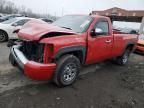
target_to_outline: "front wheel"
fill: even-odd
[[[128,61],[130,53],[130,49],[126,49],[122,56],[116,58],[116,63],[120,65],[126,65]]]
[[[72,55],[66,55],[62,57],[58,60],[57,65],[56,71],[54,77],[54,82],[55,82],[57,86],[62,87],[70,85],[74,83],[77,78],[78,75],[80,70],[80,62],[78,58]]]

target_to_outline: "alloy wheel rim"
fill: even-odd
[[[5,37],[4,33],[1,33],[0,36],[0,40],[3,41]]]
[[[123,58],[123,63],[125,64],[126,63],[128,59],[128,55],[126,53]]]
[[[63,78],[62,78],[64,82],[69,82],[73,81],[75,77],[77,72],[77,68],[76,64],[72,63],[71,63],[69,64],[68,64],[64,67]]]

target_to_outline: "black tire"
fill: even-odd
[[[57,67],[55,72],[54,79],[53,79],[55,84],[60,87],[63,87],[68,86],[74,83],[76,80],[78,76],[80,69],[81,65],[79,59],[76,57],[72,55],[66,55],[64,56],[63,56],[58,60],[56,64],[57,64]]]
[[[9,57],[9,62],[14,66],[16,66],[16,63],[12,56],[12,54],[10,54]]]
[[[122,66],[126,65],[128,62],[129,56],[131,51],[129,50],[131,49],[126,49],[122,56],[116,58],[116,63]]]
[[[1,30],[0,31],[0,42],[4,42],[8,40],[8,36],[6,32]]]

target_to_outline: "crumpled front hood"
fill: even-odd
[[[68,34],[77,34],[71,30],[67,29],[52,25],[53,24],[49,24],[45,22],[38,20],[34,20],[36,19],[32,20],[25,24],[19,32],[18,35],[20,39],[27,40],[40,40],[44,35],[49,34],[49,33],[54,35],[55,37],[55,34],[58,35],[58,33],[63,34],[63,33]]]

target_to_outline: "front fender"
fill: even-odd
[[[50,43],[53,47],[52,52],[53,50],[53,54],[52,58],[54,59],[57,59],[64,54],[76,51],[80,52],[83,57],[82,56],[82,60],[83,62],[85,58],[86,48],[86,35],[82,34],[84,35],[81,34],[79,35],[69,35],[61,36],[46,38],[41,40],[41,41],[39,42],[44,43],[49,45]]]

